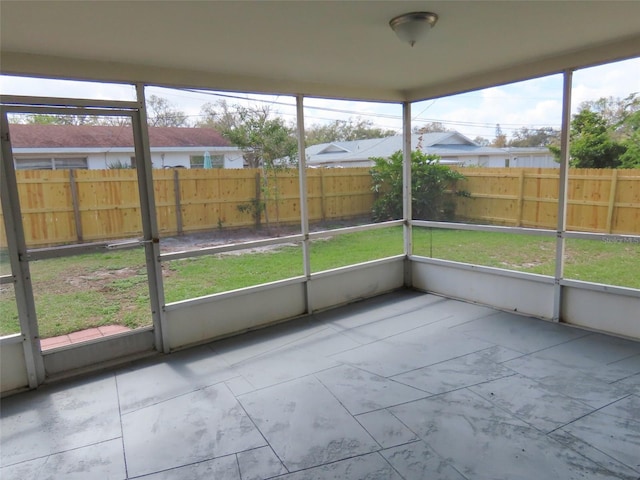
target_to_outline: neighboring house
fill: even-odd
[[[559,168],[560,164],[556,161],[554,156],[547,147],[509,147],[504,149],[510,158],[509,167],[529,167],[552,168]]]
[[[552,168],[558,166],[548,148],[516,148],[506,149],[480,146],[465,136],[455,131],[412,135],[412,150],[420,148],[423,153],[440,155],[442,164],[469,166],[500,167],[519,166]],[[311,167],[327,167],[331,168],[354,167],[368,167],[374,165],[370,158],[375,157],[387,158],[395,152],[402,149],[402,135],[354,141],[323,143],[306,148],[307,165]]]
[[[16,169],[102,169],[133,166],[135,161],[132,130],[130,126],[114,126],[11,124],[10,135]],[[242,152],[216,131],[209,128],[149,127],[149,139],[153,168],[203,168],[205,156],[209,153],[212,168],[243,168]]]

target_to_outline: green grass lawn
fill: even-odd
[[[151,324],[143,250],[135,249],[37,261],[30,264],[41,337],[45,338],[101,325],[118,324],[133,328]],[[285,246],[279,248],[240,253],[204,256],[164,262],[163,273],[166,302],[172,302],[303,275],[301,247]],[[553,275],[555,255],[555,239],[548,238],[485,232],[413,229],[414,254],[547,275]],[[567,240],[565,277],[640,289],[640,243],[610,243],[586,240]],[[337,236],[312,242],[310,249],[312,273],[394,255],[402,254],[402,228],[394,227]],[[18,333],[19,329],[12,285],[3,285],[0,291],[0,334]],[[5,259],[0,265],[4,273],[9,269]]]

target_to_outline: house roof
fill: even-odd
[[[86,148],[134,147],[132,130],[129,126],[49,125],[27,124],[13,124],[10,128],[12,147],[18,148]],[[151,147],[227,147],[231,146],[230,142],[214,129],[208,128],[150,127],[149,128],[149,139]]]
[[[541,1],[451,0],[313,1],[172,1],[156,2],[126,1],[15,1],[3,1],[0,22],[0,49],[2,73],[187,87],[398,102],[433,98],[604,63],[640,56],[640,1]],[[399,14],[429,9],[440,17],[425,39],[412,47],[400,41],[389,27],[389,20]]]
[[[344,162],[358,162],[367,161],[372,157],[380,157],[387,158],[397,151],[402,149],[402,135],[388,137],[344,142],[335,142],[315,145],[306,149],[307,158],[310,165]],[[505,151],[498,148],[479,146],[465,136],[457,132],[437,132],[439,133],[412,134],[412,150],[416,150],[420,144],[422,152],[444,156],[485,155],[504,155]]]

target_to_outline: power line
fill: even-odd
[[[411,120],[414,122],[433,123],[440,123],[445,126],[458,127],[469,127],[475,130],[494,131],[496,124],[488,122],[478,122],[450,120],[419,117],[428,109],[435,104],[436,99]],[[179,89],[170,89],[215,97],[269,104],[295,108],[295,103],[261,98],[247,95],[239,95],[186,88]],[[402,121],[402,114],[388,114],[376,112],[369,112],[365,113],[353,110],[328,107],[305,105],[305,109],[352,115],[362,117],[386,119]],[[498,121],[503,131],[514,132],[523,127],[534,129],[548,127],[559,129],[561,124],[502,123]],[[399,127],[395,125],[383,125],[375,122],[374,126],[397,131]],[[305,115],[309,118],[325,121],[337,121],[337,119],[310,115]],[[295,117],[294,113],[277,112],[279,115]],[[206,116],[201,114],[199,115],[187,115],[190,117],[197,117],[202,118]]]

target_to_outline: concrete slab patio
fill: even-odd
[[[49,385],[1,400],[1,479],[33,478],[70,479],[299,479],[640,479],[640,343],[416,292],[401,291],[277,326],[131,365],[126,368]]]

